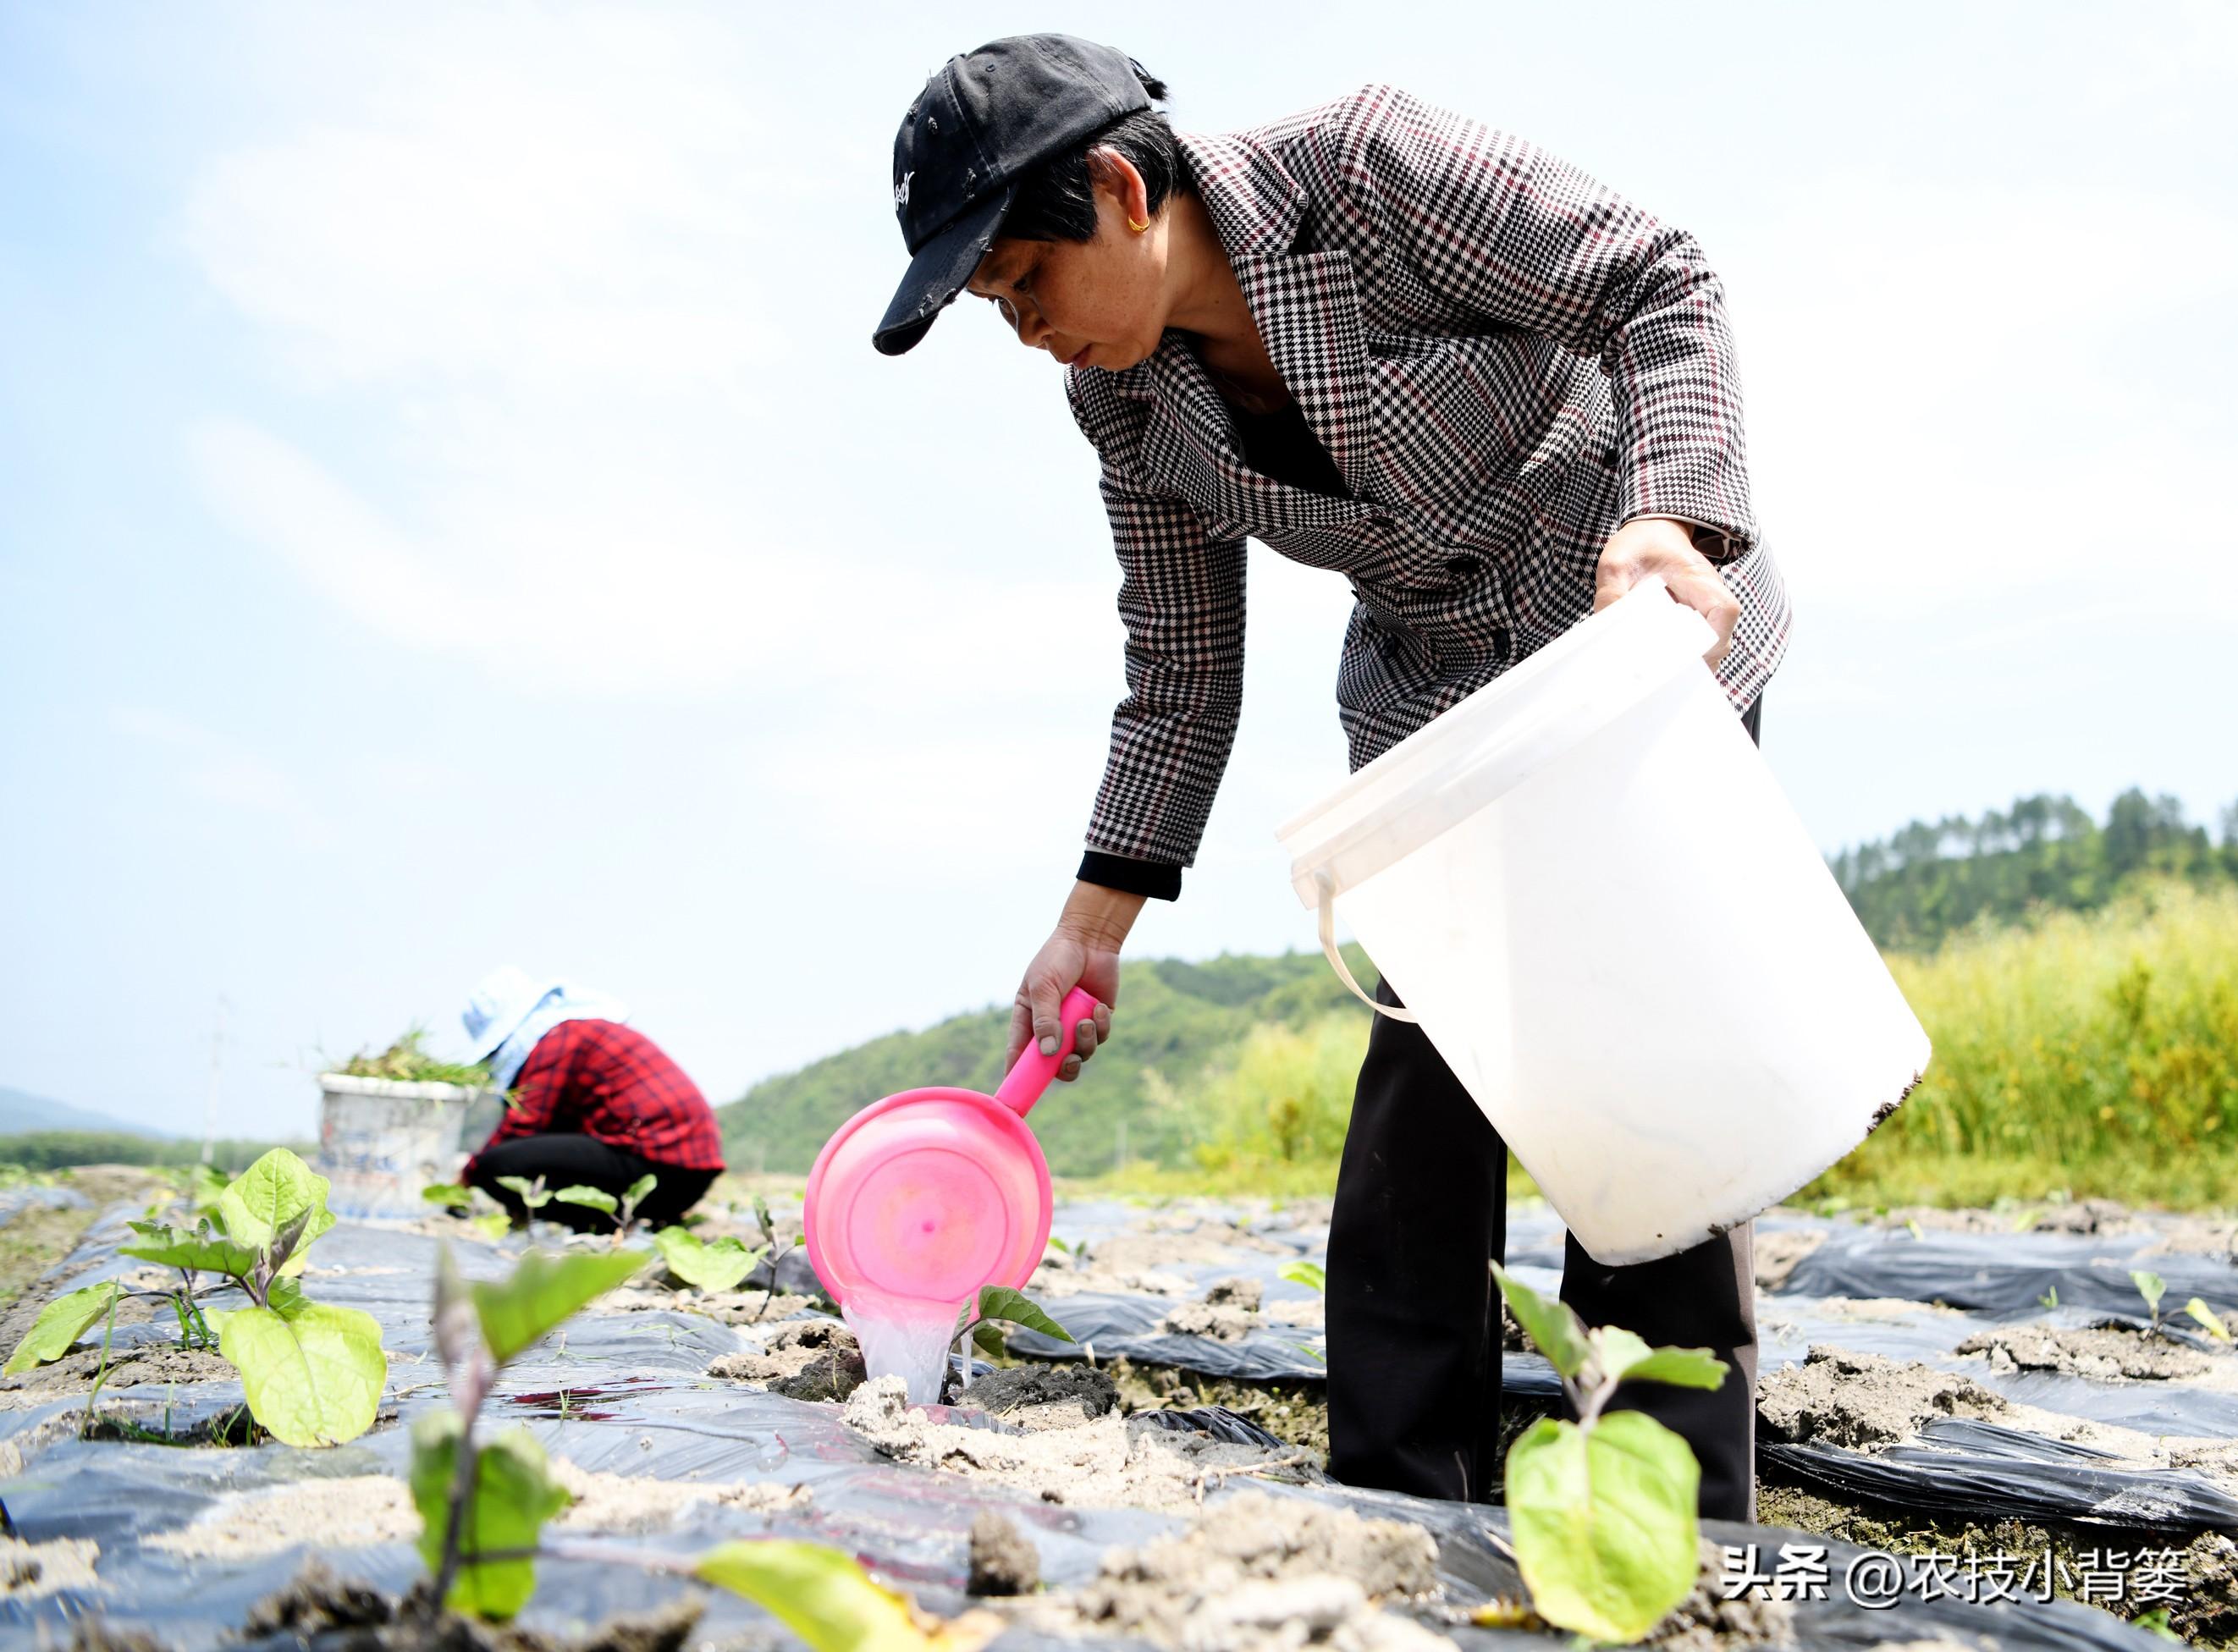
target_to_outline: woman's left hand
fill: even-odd
[[[1714,566],[1694,548],[1686,525],[1668,518],[1639,518],[1625,524],[1606,542],[1598,562],[1593,606],[1595,612],[1611,605],[1649,574],[1661,574],[1672,598],[1700,613],[1716,629],[1716,642],[1704,657],[1713,669],[1727,654],[1739,615],[1739,604]]]

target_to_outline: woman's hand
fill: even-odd
[[[1076,1079],[1085,1061],[1110,1033],[1111,1008],[1118,995],[1120,948],[1145,898],[1081,882],[1076,884],[1054,930],[1027,968],[1015,998],[1005,1067],[1013,1066],[1030,1039],[1050,1054],[1065,1047],[1058,1016],[1062,999],[1076,984],[1098,999],[1096,1014],[1073,1029],[1072,1048],[1059,1068],[1058,1078],[1068,1082]]]
[[[1672,598],[1700,613],[1717,631],[1715,644],[1704,656],[1712,668],[1729,652],[1740,605],[1714,566],[1694,548],[1687,525],[1671,518],[1646,517],[1628,521],[1607,539],[1598,562],[1593,609],[1597,612],[1618,599],[1651,573],[1663,576]]]

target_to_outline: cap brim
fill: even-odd
[[[914,255],[885,315],[873,336],[874,346],[882,354],[897,355],[910,350],[925,335],[942,308],[952,301],[973,274],[996,235],[1016,193],[1016,184],[1007,184],[944,226]]]

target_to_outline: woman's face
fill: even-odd
[[[1155,352],[1166,328],[1164,224],[1137,233],[1128,226],[1148,216],[1142,181],[1132,165],[1109,149],[1098,149],[1090,158],[1097,214],[1096,235],[1086,243],[997,238],[967,284],[967,290],[991,302],[1023,346],[1049,352],[1059,363],[1116,370],[1134,366]]]

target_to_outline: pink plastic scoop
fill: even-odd
[[[830,1139],[814,1163],[806,1187],[803,1220],[810,1261],[825,1288],[842,1306],[882,1297],[946,1305],[950,1312],[987,1285],[1023,1288],[1043,1256],[1052,1217],[1051,1186],[1044,1155],[1023,1117],[1042,1096],[1070,1050],[1079,1021],[1093,1017],[1096,1000],[1076,988],[1063,1001],[1060,1054],[1044,1056],[1031,1041],[993,1094],[935,1086],[897,1094],[864,1107]]]

